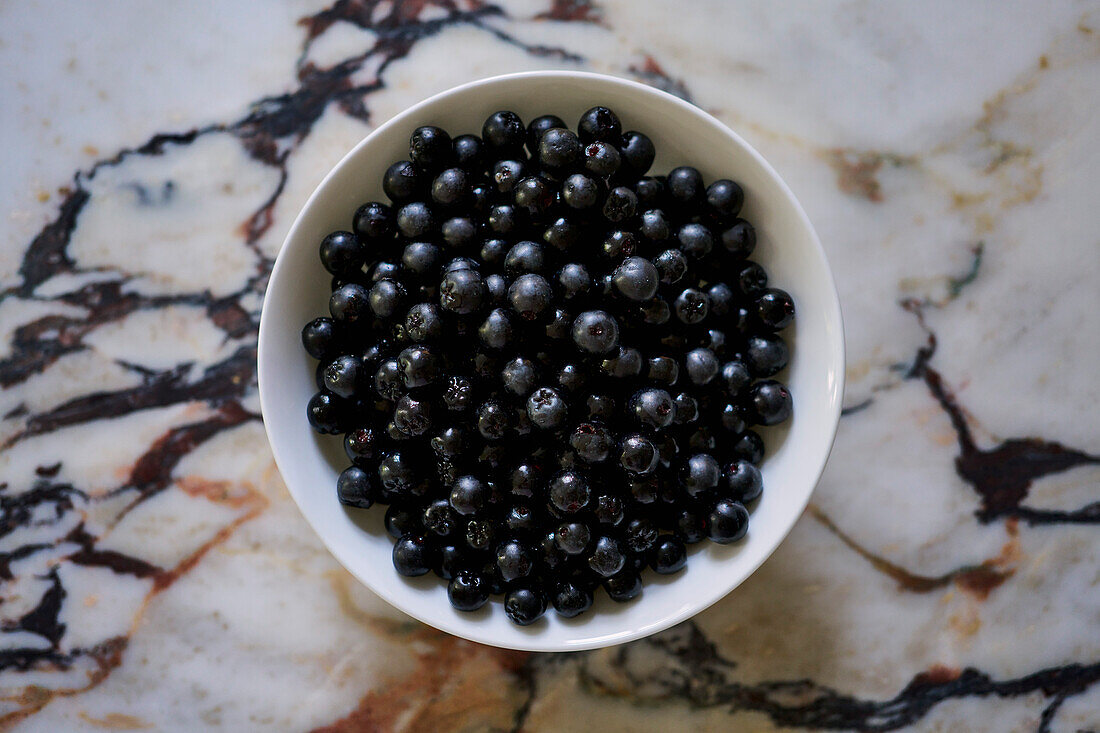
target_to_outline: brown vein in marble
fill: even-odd
[[[829,516],[815,504],[811,503],[808,508],[810,515],[839,539],[850,549],[865,559],[878,571],[894,580],[902,590],[917,593],[927,593],[953,584],[980,601],[987,599],[991,592],[1001,585],[1015,574],[1020,554],[1017,525],[1011,519],[1006,525],[1009,537],[997,557],[985,560],[976,565],[963,566],[938,576],[929,576],[917,574],[867,549],[837,526]]]

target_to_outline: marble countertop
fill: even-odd
[[[0,726],[26,730],[176,729],[277,730],[765,730],[789,728],[856,730],[1080,731],[1100,729],[1100,211],[1100,8],[1089,2],[760,3],[554,0],[365,0],[151,4],[110,2],[0,4],[0,133],[6,147],[0,184]],[[835,450],[808,511],[772,559],[724,601],[680,627],[624,647],[567,655],[536,655],[476,646],[422,626],[384,605],[339,568],[301,518],[274,468],[259,416],[255,385],[256,326],[268,271],[295,213],[329,167],[374,126],[420,98],[464,81],[507,71],[558,67],[602,71],[645,81],[691,100],[742,133],[787,179],[817,227],[837,276],[847,327],[848,392]]]

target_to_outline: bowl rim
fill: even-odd
[[[357,580],[392,607],[429,626],[470,641],[507,649],[538,652],[582,651],[617,645],[655,634],[695,616],[721,600],[752,576],[786,539],[804,512],[821,478],[834,444],[841,414],[846,374],[845,338],[842,310],[834,276],[819,237],[803,207],[786,182],[763,156],[734,130],[698,106],[660,89],[625,78],[592,72],[556,69],[519,72],[480,78],[440,91],[414,104],[380,124],[348,151],[324,176],[299,210],[275,258],[264,294],[257,336],[257,389],[265,431],[280,477],[285,476],[282,465],[288,465],[274,437],[264,404],[276,397],[270,382],[265,380],[265,335],[273,328],[268,296],[287,259],[284,255],[327,185],[358,153],[386,130],[410,123],[424,110],[447,98],[459,96],[475,88],[526,79],[550,79],[565,82],[592,82],[615,85],[638,94],[657,98],[673,105],[679,113],[699,117],[705,122],[716,125],[757,164],[782,192],[822,263],[827,311],[825,321],[836,325],[836,338],[830,341],[830,363],[835,365],[834,378],[829,382],[828,423],[829,434],[819,462],[808,474],[814,478],[804,498],[791,507],[789,523],[777,535],[772,546],[751,563],[747,572],[723,592],[629,631],[578,642],[553,642],[533,635],[518,643],[496,639],[486,632],[492,627],[467,625],[460,619],[452,623],[421,612],[394,599],[384,585],[373,583],[347,564],[334,552],[313,520],[302,508],[294,491],[287,487],[302,516],[332,557]]]

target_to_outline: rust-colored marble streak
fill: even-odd
[[[520,673],[530,653],[498,649],[464,641],[421,626],[415,634],[428,644],[428,650],[417,655],[415,668],[410,674],[391,680],[366,694],[352,712],[331,724],[314,729],[314,733],[357,733],[401,730],[407,733],[450,731],[508,730],[513,728],[528,696],[526,682]]]

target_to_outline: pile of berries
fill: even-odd
[[[738,217],[745,196],[739,184],[723,178],[706,185],[698,169],[683,165],[662,176],[646,176],[656,155],[652,141],[641,132],[623,132],[619,118],[608,108],[595,107],[582,114],[575,133],[553,114],[525,123],[513,112],[499,111],[486,120],[480,137],[424,125],[412,133],[408,160],[396,162],[384,173],[383,188],[392,203],[368,202],[355,211],[351,231],[331,232],[320,244],[320,260],[333,277],[329,317],[315,318],[301,332],[305,349],[320,362],[307,419],[321,433],[342,434],[350,466],[338,477],[338,499],[350,508],[386,504],[385,527],[394,536],[393,565],[404,576],[435,573],[447,582],[453,607],[473,611],[501,592],[509,618],[524,626],[537,620],[550,604],[566,618],[588,610],[599,585],[617,602],[639,596],[645,566],[669,575],[685,567],[687,545],[704,540],[732,543],[745,536],[750,515],[745,505],[761,496],[764,443],[752,426],[780,424],[791,416],[791,393],[773,377],[788,364],[788,346],[778,333],[792,322],[795,308],[788,293],[768,286],[765,270],[749,259],[757,242],[753,225]]]

